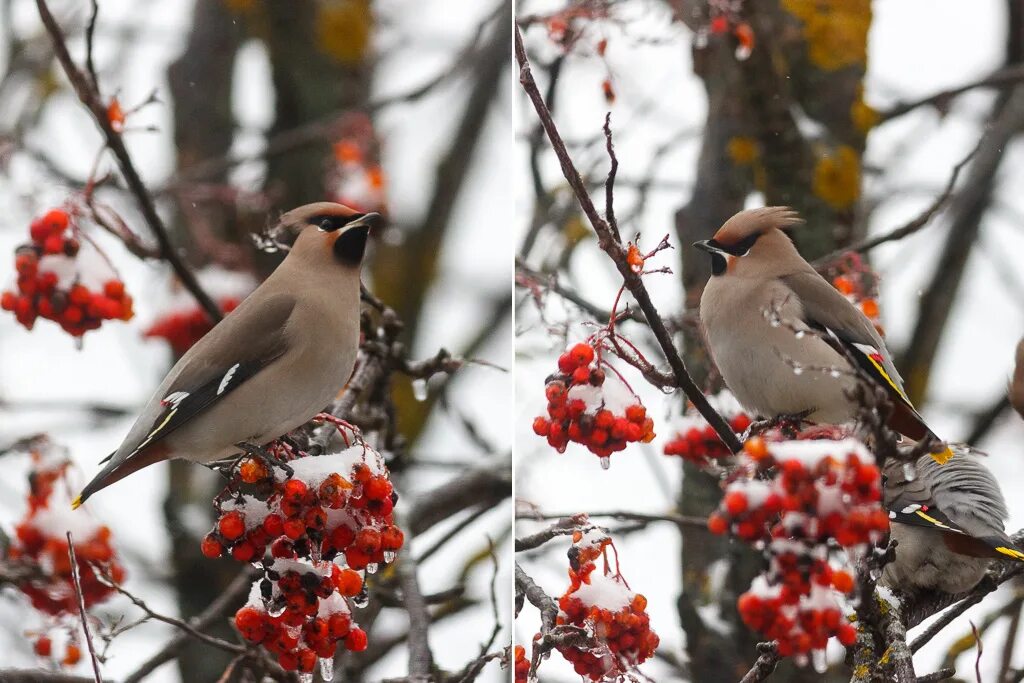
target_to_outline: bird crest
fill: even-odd
[[[763,207],[741,211],[726,221],[714,236],[715,241],[724,245],[736,244],[753,235],[763,233],[773,228],[783,229],[797,225],[802,224],[803,220],[796,211],[788,207]]]

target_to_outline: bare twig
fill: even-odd
[[[985,87],[995,87],[999,88],[1010,87],[1024,80],[1024,64],[1015,64],[998,70],[983,78],[958,87],[940,91],[914,101],[899,103],[885,111],[879,113],[879,123],[883,123],[923,106],[932,105],[943,107],[953,98],[970,90]]]
[[[89,654],[94,675],[95,683],[102,683],[102,678],[99,661],[93,644],[85,605],[84,596],[81,585],[80,575],[71,532],[69,530],[66,534],[73,583],[76,591],[79,613],[83,628],[87,647]]]
[[[757,648],[760,653],[757,659],[750,670],[746,673],[739,683],[757,683],[768,680],[768,678],[774,671],[780,659],[774,642],[763,642],[758,644]]]
[[[612,259],[623,278],[624,283],[643,312],[671,368],[677,384],[730,450],[736,454],[743,446],[726,421],[714,409],[689,374],[682,359],[641,278],[628,264],[626,250],[612,226],[597,211],[584,183],[569,154],[533,77],[518,25],[515,29],[515,51],[520,70],[520,82],[531,101],[560,164],[563,175],[573,190],[580,205],[598,236],[600,246]]]
[[[408,681],[429,683],[433,666],[433,657],[428,640],[430,620],[428,609],[419,586],[417,575],[417,564],[411,553],[408,541],[400,552],[397,568],[399,582],[403,596],[403,604],[409,618],[408,641]]]

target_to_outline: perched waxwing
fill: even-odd
[[[891,538],[897,541],[894,560],[885,566],[880,583],[907,593],[932,590],[956,594],[972,589],[983,577],[993,558],[1024,560],[1024,555],[1004,532],[1007,509],[997,481],[975,454],[960,446],[954,446],[955,456],[942,466],[928,456],[921,456],[913,469],[892,461],[886,463],[883,501],[889,511]]]
[[[883,342],[872,323],[803,258],[783,229],[803,223],[797,213],[786,207],[769,207],[741,211],[725,222],[712,239],[693,244],[711,255],[712,273],[700,300],[700,315],[709,350],[728,388],[749,412],[764,417],[804,414],[810,422],[841,424],[853,421],[857,407],[847,393],[857,385],[857,374],[866,375],[887,391],[894,405],[888,426],[913,440],[936,439],[905,395],[900,377]],[[931,456],[942,463],[953,454],[948,448]]]
[[[144,408],[122,444],[105,460],[106,464],[73,503],[74,508],[96,492],[150,464],[176,457],[207,464],[241,452],[240,442],[261,446],[302,425],[328,405],[350,378],[358,349],[360,308],[360,269],[369,231],[383,221],[377,213],[362,214],[340,204],[321,202],[300,207],[283,215],[270,234],[292,246],[286,258],[267,279],[234,310],[179,359]]]

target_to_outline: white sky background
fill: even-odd
[[[695,131],[668,154],[654,172],[663,189],[652,191],[643,215],[623,224],[637,196],[625,187],[616,191],[616,209],[624,235],[642,232],[641,245],[651,247],[666,233],[674,235],[673,213],[687,202],[706,108],[703,89],[690,64],[691,33],[671,19],[661,3],[638,1],[621,4],[616,11],[625,24],[600,23],[595,30],[608,39],[607,58],[618,99],[611,109],[621,179],[647,177],[652,150],[681,131]],[[531,432],[532,418],[544,412],[543,383],[564,345],[539,323],[531,303],[519,309],[516,386],[517,497],[550,513],[615,510],[657,513],[671,510],[681,480],[678,461],[660,455],[663,442],[673,434],[665,419],[679,412],[679,399],[665,400],[633,371],[629,376],[657,422],[658,439],[645,449],[634,446],[612,457],[611,470],[602,472],[594,455],[574,443],[561,457]],[[989,250],[972,255],[950,327],[936,361],[926,416],[940,437],[965,438],[972,411],[991,405],[1004,389],[1013,364],[1013,350],[1024,329],[1021,289],[993,273],[989,252],[1016,275],[1016,255],[1024,246],[1018,218],[1024,204],[1019,188],[1024,179],[1019,141],[1008,152],[998,177],[997,210],[988,211],[980,237]],[[982,0],[967,7],[955,0],[875,0],[865,98],[878,109],[977,79],[1001,65],[1006,17],[1000,0]],[[916,216],[942,189],[952,168],[973,146],[994,95],[980,90],[958,98],[946,119],[925,108],[883,126],[869,135],[865,164],[885,167],[884,177],[868,179],[866,195],[888,197],[872,218],[871,233],[885,232]],[[664,523],[617,540],[623,573],[634,589],[648,597],[648,609],[664,650],[685,660],[684,642],[675,607],[680,585],[678,533]],[[945,228],[941,218],[912,238],[876,249],[872,257],[883,278],[880,305],[890,347],[897,350],[910,337],[920,290],[929,280]],[[568,57],[560,79],[556,120],[565,139],[578,142],[599,136],[607,106],[600,90],[607,68],[595,57]],[[1024,425],[1016,416],[1001,423],[979,447],[992,454],[987,463],[1002,484],[1010,511],[1008,530],[1024,527],[1024,500],[1020,497],[1020,446]],[[570,283],[597,305],[609,308],[620,283],[606,257],[592,244],[576,250]],[[565,543],[554,543],[542,562],[529,562],[528,571],[554,597],[567,588]],[[523,235],[533,204],[523,135],[517,139],[517,230]],[[950,643],[970,630],[963,618],[916,656],[918,675],[934,671]],[[679,311],[681,295],[676,276],[650,275],[645,281],[662,312]],[[1005,619],[986,632],[981,679],[994,681],[1006,632]],[[571,151],[582,173],[602,180],[608,168],[602,142]],[[537,612],[527,605],[516,627],[515,642],[528,644],[539,623]],[[557,653],[542,667],[545,681],[578,680]],[[547,62],[555,53],[539,25],[526,32],[527,44]],[[976,622],[1006,602],[1010,592],[1004,589],[967,614]],[[519,14],[542,14],[565,5],[555,0],[522,0]],[[557,323],[577,311],[550,295],[546,320]],[[525,97],[518,97],[519,131],[531,129],[537,119]],[[563,184],[554,156],[543,156],[546,184]],[[653,661],[641,669],[660,683],[674,680],[665,666]],[[666,253],[653,265],[677,268],[678,254]],[[560,244],[540,241],[534,256],[561,249]],[[570,328],[570,341],[585,338],[591,331],[578,325]],[[974,650],[957,662],[961,671],[973,669]],[[1024,667],[1024,655],[1019,647],[1012,664]],[[534,530],[535,524],[522,524],[519,533]],[[594,200],[603,208],[603,191]]]
[[[0,444],[43,430],[70,447],[83,481],[95,472],[97,460],[117,446],[134,418],[110,420],[97,427],[59,405],[69,402],[95,402],[134,409],[144,402],[169,367],[170,353],[161,342],[144,342],[139,334],[168,300],[168,271],[162,265],[141,263],[105,234],[95,235],[118,266],[136,305],[137,317],[129,323],[109,323],[86,335],[84,349],[77,352],[70,338],[46,320],[27,333],[7,312],[0,316],[0,401],[13,405],[38,404],[38,410],[0,411]],[[487,300],[511,287],[513,241],[498,217],[510,217],[513,205],[504,181],[511,173],[511,79],[491,112],[467,182],[460,197],[442,259],[442,273],[427,302],[431,322],[424,326],[416,355],[432,354],[440,345],[456,351],[473,335]],[[380,23],[375,45],[380,57],[374,93],[382,96],[409,91],[444,71],[495,3],[466,0],[380,0],[375,3]],[[154,87],[169,101],[164,70],[182,49],[193,5],[172,0],[102,0],[95,54],[105,94],[118,90],[126,107],[145,98]],[[416,103],[391,106],[376,119],[394,222],[412,224],[421,216],[432,193],[436,160],[451,145],[451,133],[462,112],[468,80],[461,76]],[[129,486],[115,486],[90,500],[88,510],[112,528],[115,544],[125,557],[128,573],[126,586],[158,611],[174,615],[174,596],[160,580],[171,570],[165,559],[168,547],[161,508],[166,492],[166,466],[158,465],[135,474]],[[49,183],[33,164],[16,157],[8,180],[0,188],[0,289],[13,285],[13,249],[26,238],[31,217],[63,201],[68,191]],[[82,178],[89,170],[101,138],[69,90],[52,99],[29,140],[49,151],[64,169]],[[456,382],[452,403],[503,452],[512,446],[510,376],[485,368],[471,367]],[[273,98],[265,52],[258,43],[249,43],[238,59],[235,110],[245,131],[236,136],[236,151],[262,147],[260,131],[271,123]],[[484,601],[481,606],[432,628],[431,640],[438,665],[455,670],[474,657],[493,624],[487,597],[490,568],[473,573],[467,593]],[[169,105],[149,106],[129,122],[135,126],[156,125],[160,132],[130,134],[127,143],[145,181],[156,186],[173,171],[172,125]],[[424,565],[420,580],[425,593],[446,589],[456,581],[462,561],[502,527],[511,510],[508,503],[462,533],[462,539]],[[12,590],[0,593],[0,666],[29,667],[36,663],[22,629],[38,626],[39,618]],[[149,623],[115,640],[105,674],[115,679],[134,669],[172,635],[169,627]],[[418,445],[424,459],[479,460],[478,450],[453,419],[434,419]],[[7,456],[0,488],[0,525],[9,532],[23,513],[27,458]],[[505,367],[512,365],[511,325],[507,323],[478,357]],[[142,27],[141,38],[121,64],[110,64],[112,34],[128,25]],[[33,1],[14,1],[14,28],[20,36],[43,36]],[[406,653],[401,647],[370,671],[369,680],[406,675]],[[400,491],[407,501],[453,474],[452,470],[433,468]],[[499,579],[501,614],[510,614],[511,566],[503,562]],[[88,2],[53,2],[57,17],[83,16]],[[262,168],[257,163],[235,171],[234,181],[253,188]],[[132,204],[111,199],[144,237],[146,232]],[[175,666],[163,666],[150,680],[170,683],[178,679]],[[404,629],[404,615],[382,617],[379,630]],[[137,614],[122,600],[114,600],[102,612]],[[441,535],[437,530],[412,543],[419,552]],[[505,680],[493,663],[482,675],[481,681]],[[82,40],[71,41],[72,54],[82,55]]]

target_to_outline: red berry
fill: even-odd
[[[50,233],[58,233],[62,232],[67,228],[69,221],[69,217],[66,211],[58,209],[52,209],[45,214],[40,220]]]
[[[116,299],[120,299],[123,295],[125,291],[124,283],[120,280],[114,279],[104,283],[104,293],[109,297]]]
[[[355,652],[362,651],[366,649],[368,642],[366,633],[359,628],[352,628],[346,636],[344,640],[346,649]]]
[[[46,636],[40,636],[35,642],[33,647],[35,654],[41,657],[48,657],[51,655],[52,647],[52,643],[50,638]]]
[[[569,354],[578,366],[585,366],[590,364],[594,359],[595,355],[594,350],[589,344],[579,343],[574,346],[569,352]]]
[[[256,555],[256,548],[250,541],[243,541],[232,548],[231,554],[234,559],[240,562],[247,562],[253,559]]]
[[[218,522],[218,528],[222,536],[228,540],[234,540],[242,536],[246,532],[244,516],[238,510],[232,510],[223,515]]]
[[[63,239],[58,235],[51,235],[46,238],[43,243],[43,251],[47,254],[58,254],[63,252],[64,244]]]
[[[273,513],[264,518],[262,524],[263,531],[269,536],[274,537],[280,536],[283,532],[283,519],[279,514]]]
[[[201,542],[201,551],[203,555],[209,558],[216,558],[221,556],[224,550],[223,546],[217,538],[211,534],[206,535]]]
[[[591,374],[589,368],[585,367],[577,367],[572,373],[572,384],[578,385],[589,384]]]
[[[381,499],[390,498],[392,491],[392,485],[386,477],[378,476],[373,478],[364,484],[363,490],[364,494],[367,498],[381,500]]]
[[[306,530],[306,525],[304,519],[297,517],[290,517],[283,521],[283,530],[285,535],[292,540],[297,540],[305,534]]]
[[[370,556],[374,554],[381,548],[381,535],[376,529],[370,528],[363,528],[356,534],[355,541],[355,546]]]
[[[533,432],[539,436],[546,437],[550,430],[551,425],[549,421],[543,417],[536,417],[533,422]],[[13,294],[6,292],[4,294],[5,298],[9,293],[13,300]],[[3,306],[6,310],[10,310],[5,303]],[[7,299],[2,300],[7,302]]]
[[[300,500],[308,493],[308,487],[302,480],[294,479],[290,479],[284,484],[283,491],[283,497],[294,500],[298,499]]]
[[[339,639],[347,635],[351,628],[351,619],[347,613],[340,612],[331,615],[328,619],[328,626],[331,637],[335,639]]]
[[[344,596],[351,597],[359,594],[362,589],[363,581],[359,574],[355,571],[351,569],[342,569],[335,579],[335,584],[339,592]]]

